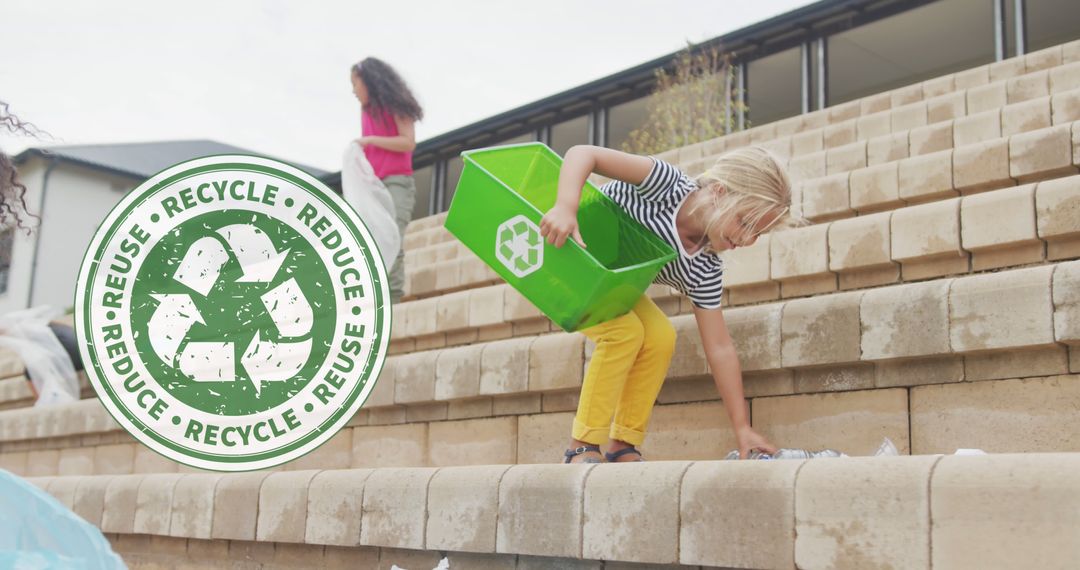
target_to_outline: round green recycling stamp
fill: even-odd
[[[353,209],[314,177],[282,162],[246,155],[222,155],[188,161],[162,171],[133,190],[114,208],[93,237],[80,269],[75,302],[76,329],[87,374],[102,403],[122,427],[154,451],[191,467],[222,471],[247,471],[279,465],[314,450],[347,424],[371,392],[383,366],[390,336],[390,309],[387,275],[373,238]]]

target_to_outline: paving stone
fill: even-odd
[[[900,198],[908,202],[938,200],[956,195],[953,182],[953,150],[950,149],[900,160],[898,167],[898,181]]]
[[[928,123],[932,124],[952,119],[958,119],[967,115],[966,103],[966,93],[962,91],[941,94],[927,99],[927,111]]]
[[[170,516],[169,535],[176,537],[211,539],[216,487],[225,474],[185,474],[180,477],[173,488]]]
[[[861,141],[831,149],[826,150],[826,174],[842,173],[867,166],[867,141]]]
[[[308,504],[308,487],[313,477],[321,471],[315,470],[303,470],[286,472],[272,473],[264,480],[260,490],[258,507],[257,540],[284,543],[288,542],[297,543],[305,541]]]
[[[1080,466],[1080,455],[1056,453],[1052,454],[993,455],[974,457],[943,457],[935,469],[931,480],[933,564],[935,569],[1008,567],[1047,568],[1069,568],[1080,558],[1080,547],[1075,540],[1078,524],[1076,514],[1080,501],[1075,474]]]
[[[1022,182],[1059,177],[1059,176],[1076,174],[1077,170],[1073,163],[1071,125],[1060,125],[1049,128],[1014,135],[1010,137],[1010,176]]]
[[[171,520],[171,506],[173,502],[173,489],[183,474],[147,474],[138,488],[132,532],[139,534],[169,535]]]
[[[890,224],[891,212],[881,212],[848,219],[836,221],[830,225],[828,234],[829,254],[829,269],[834,272],[861,271],[892,265]]]
[[[950,280],[937,280],[924,283],[905,284],[900,286],[870,290],[863,295],[860,310],[862,333],[862,360],[884,360],[893,358],[933,356],[950,353],[950,340],[948,296]]]
[[[610,464],[597,466],[591,471],[585,484],[584,509],[588,516],[584,517],[582,533],[582,558],[661,564],[678,563],[680,496],[680,483],[691,462],[671,461],[653,464]],[[634,542],[638,548],[626,550],[623,545]]]
[[[102,513],[101,530],[105,532],[124,533],[128,534],[132,533],[138,496],[138,490],[144,475],[119,475],[113,477],[107,487],[104,498],[104,509]]]
[[[429,428],[429,443],[428,452],[430,465],[438,467],[455,465],[506,464],[516,463],[517,455],[517,417],[507,417],[475,419],[432,423]]]
[[[399,404],[431,402],[434,398],[436,362],[440,351],[427,351],[398,356],[395,363],[395,403]]]
[[[807,181],[803,185],[803,216],[812,220],[824,220],[849,216],[853,214],[850,202],[849,191],[849,183],[850,171],[846,170],[838,173]]]
[[[747,568],[794,568],[795,477],[805,461],[757,462],[751,461],[711,461],[693,463],[682,480],[680,503],[680,563],[686,564],[718,565]]]
[[[869,166],[891,162],[900,160],[909,156],[909,133],[906,131],[873,138],[868,141],[867,150],[867,165]]]
[[[370,469],[345,469],[324,471],[313,476],[307,489],[306,527],[304,541],[308,543],[356,547],[360,544],[363,497],[366,480],[374,471]]]
[[[584,495],[586,478],[596,465],[519,465],[511,467],[503,476],[499,486],[499,510],[497,522],[496,552],[555,557],[581,557]]]
[[[1080,177],[1068,177],[1039,183],[1035,193],[1038,236],[1048,242],[1048,259],[1058,259],[1072,257],[1080,257]]]
[[[485,465],[474,467],[448,467],[440,470],[432,477],[428,490],[428,509],[426,547],[430,549],[459,552],[494,553],[496,545],[496,523],[498,515],[499,483],[510,465]]]
[[[425,548],[425,520],[428,482],[437,470],[430,468],[403,468],[399,469],[380,469],[371,474],[366,481],[363,499],[363,516],[361,524],[361,544],[368,546],[419,549]]]
[[[224,539],[253,541],[256,537],[256,529],[261,485],[270,472],[253,472],[252,473],[232,474],[220,480],[215,489],[213,524],[210,537],[217,539]]]
[[[960,149],[968,145],[1000,138],[1002,137],[1002,117],[1001,108],[960,117],[954,120],[953,140],[956,149]]]
[[[930,568],[930,477],[938,457],[876,457],[872,458],[852,458],[822,461],[808,461],[799,472],[795,487],[796,540],[795,545],[795,564],[801,568],[823,567],[852,568],[885,567]]]
[[[986,381],[914,387],[911,391],[911,423],[913,450],[916,454],[953,453],[959,448],[978,448],[990,453],[1080,451],[1080,380],[1075,376],[1055,376],[1043,378]]]
[[[105,502],[105,497],[108,487],[112,480],[113,476],[88,476],[79,478],[79,482],[73,497],[72,511],[94,526],[101,528]]]
[[[974,87],[968,89],[967,107],[969,115],[989,110],[998,109],[1005,106],[1008,102],[1005,82],[994,82],[982,86]]]
[[[450,348],[440,351],[437,358],[435,377],[434,399],[445,400],[474,397],[479,395],[480,385],[480,376],[481,354],[486,346],[482,344]]]
[[[875,363],[875,386],[879,388],[935,384],[963,381],[965,376],[964,361],[962,357],[956,356],[942,356],[937,357],[905,359]]]
[[[905,280],[911,280],[968,271],[968,254],[961,249],[961,238],[959,222],[960,198],[901,208],[895,211],[891,219],[891,233],[892,260],[902,263]],[[944,263],[944,267],[937,266],[938,261]]]
[[[560,412],[556,413],[546,413],[522,416],[518,420],[518,464],[547,464],[558,463],[562,462],[563,452],[568,448],[572,435],[574,412]]]
[[[923,100],[905,105],[896,107],[890,111],[891,131],[894,132],[909,131],[927,125],[927,105]]]
[[[861,213],[899,207],[904,204],[899,195],[899,189],[898,162],[894,161],[870,166],[870,167],[853,171],[850,180],[850,199],[852,207]]]
[[[504,394],[525,392],[528,388],[529,372],[529,350],[535,338],[515,338],[486,344],[481,357],[480,384],[480,394]]]
[[[859,361],[860,355],[860,330],[859,305],[862,292],[837,294],[824,297],[790,300],[784,307],[782,317],[782,363],[784,367],[842,363]]]
[[[781,367],[781,315],[784,305],[780,303],[728,310],[725,316],[725,320],[735,344],[742,369],[746,371],[769,370]],[[701,348],[701,357],[704,365],[699,373],[709,373],[709,368],[704,360],[704,352]],[[691,333],[698,334],[695,322],[695,330],[686,332],[688,337]]]
[[[470,294],[468,323],[472,327],[478,327],[499,324],[504,322],[505,293],[510,285],[498,285],[473,290]]]
[[[754,428],[776,445],[787,448],[820,449],[838,447],[836,442],[842,442],[845,448],[839,450],[851,455],[871,455],[887,436],[902,454],[909,454],[908,394],[906,389],[896,388],[846,392],[755,398],[752,402],[752,421]]]
[[[912,129],[909,134],[910,156],[916,156],[953,148],[953,125],[951,120]]]
[[[1009,170],[1009,146],[1007,138],[998,138],[968,145],[955,150],[953,158],[953,175],[955,188],[964,194],[1015,185]]]
[[[795,392],[802,393],[832,392],[870,389],[874,387],[875,375],[875,368],[873,364],[865,363],[849,364],[795,370]]]
[[[1046,345],[1054,342],[1053,329],[1053,310],[1051,300],[1051,278],[1054,266],[1034,268],[960,278],[953,281],[950,291],[950,325],[951,345],[954,351],[961,352]]]
[[[974,253],[972,263],[974,271],[1010,266],[1015,266],[1038,262],[1043,259],[1044,246],[1037,236],[1035,204],[1035,185],[1030,184],[972,196],[963,197],[961,205],[961,231],[963,248]]]
[[[543,391],[577,387],[581,385],[583,376],[584,356],[584,335],[557,333],[536,338],[530,346],[530,357],[528,387],[530,391]]]
[[[1069,373],[1067,347],[1056,346],[969,354],[964,356],[964,378],[969,381],[990,380],[1058,375]]]
[[[427,453],[428,429],[427,424],[404,424],[385,426],[371,426],[354,428],[352,447],[352,458],[350,466],[354,468],[398,467],[422,467],[427,465]]]

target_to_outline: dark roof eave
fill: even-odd
[[[76,158],[51,152],[47,149],[35,148],[28,148],[17,155],[12,159],[17,165],[25,162],[33,156],[38,156],[47,161],[66,162],[107,173],[137,180],[146,180],[145,176],[139,173]]]

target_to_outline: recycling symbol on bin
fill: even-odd
[[[522,278],[539,269],[543,264],[543,240],[538,226],[523,215],[518,215],[500,224],[497,230],[496,237],[496,256],[517,278]]]
[[[186,293],[150,294],[158,303],[148,323],[149,340],[157,356],[167,365],[178,369],[196,382],[237,382],[234,342],[222,341],[194,341],[186,338],[195,323],[206,324],[193,299]],[[267,234],[252,225],[236,224],[217,229],[217,236],[201,237],[189,247],[173,276],[176,281],[199,293],[208,303],[231,302],[207,297],[217,282],[231,250],[243,269],[236,282],[269,283],[274,280],[289,250],[278,252]],[[257,329],[248,342],[239,363],[248,374],[258,394],[263,382],[283,382],[296,375],[303,367],[311,353],[312,339],[276,342],[262,339]],[[259,296],[282,337],[303,337],[312,330],[312,308],[295,279],[291,278]]]

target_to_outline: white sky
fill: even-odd
[[[0,65],[0,99],[9,103],[13,113],[51,133],[56,140],[37,140],[0,133],[0,148],[13,155],[30,146],[131,142],[207,138],[329,170],[338,170],[341,152],[347,141],[360,135],[359,107],[347,78],[351,64],[371,54],[386,60],[404,76],[425,109],[426,119],[416,127],[419,141],[678,50],[688,41],[709,39],[810,3],[806,0],[664,0],[428,1],[387,0],[382,2],[188,1],[184,2],[5,0]]]

